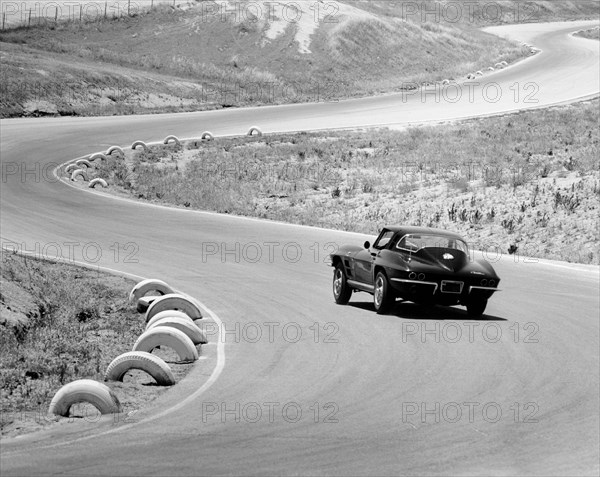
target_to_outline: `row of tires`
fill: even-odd
[[[100,152],[92,154],[86,159],[80,159],[66,166],[65,173],[70,176],[70,181],[77,181],[79,177],[85,182],[90,182],[88,187],[93,188],[99,185],[104,188],[108,187],[107,181],[102,178],[96,178],[90,181],[87,169],[91,168],[94,161],[99,160],[107,160],[108,156],[112,156],[116,153],[125,160],[125,151],[119,146],[112,146],[105,152]],[[169,135],[163,140],[163,144],[167,145],[171,143],[181,146],[182,142],[176,135]],[[149,146],[145,141],[138,140],[132,144],[131,149],[136,150],[139,146],[145,151],[149,151]],[[252,126],[247,132],[247,136],[263,136],[262,130],[256,126]],[[214,140],[214,135],[209,131],[204,131],[200,137],[200,141],[210,141]]]
[[[487,71],[494,71],[498,69],[502,69],[508,65],[509,64],[505,61],[501,61],[503,62],[496,63],[495,66],[491,66],[487,68]],[[474,73],[470,73],[465,77],[470,80],[471,80],[484,75],[484,71],[479,70]],[[454,81],[455,80],[445,79],[440,83],[443,85],[448,85]]]
[[[170,143],[174,143],[178,146],[182,146],[182,141],[178,137],[174,135],[168,135],[163,141],[164,146]],[[246,135],[251,137],[252,136],[262,136],[263,134],[262,130],[256,126],[252,126],[248,131]],[[149,150],[148,144],[143,141],[139,140],[132,143],[131,149],[136,150],[139,146],[145,151]],[[200,137],[200,141],[210,141],[214,140],[215,136],[209,131],[204,131]]]
[[[124,353],[117,357],[108,365],[104,377],[104,381],[122,381],[127,372],[135,369],[144,371],[156,381],[157,385],[166,386],[174,385],[176,381],[170,366],[158,356],[152,354],[153,350],[159,347],[169,347],[178,355],[178,363],[191,363],[198,359],[198,345],[207,344],[206,334],[193,322],[206,316],[207,312],[196,300],[175,290],[162,280],[148,279],[138,283],[130,292],[129,301],[136,304],[138,311],[145,314],[145,330],[134,343],[132,351]],[[120,401],[113,391],[105,384],[89,379],[80,379],[64,386],[54,395],[49,408],[49,415],[68,416],[72,405],[82,402],[88,402],[97,408],[102,415],[121,412]]]
[[[530,53],[534,54],[542,50],[533,46],[532,45],[525,42],[522,42],[521,45],[522,46],[530,49]]]
[[[95,178],[90,181],[88,171],[93,166],[92,162],[101,157],[107,159],[103,154],[98,153],[93,155],[88,159],[80,159],[70,164],[65,167],[65,173],[70,176],[70,181],[76,181],[79,177],[85,182],[89,182],[89,188],[95,188],[98,184],[104,188],[108,187],[108,184],[106,180],[102,178]],[[120,149],[122,151],[117,145],[110,149]]]
[[[491,72],[496,70],[505,68],[509,64],[505,61],[504,61],[497,63],[493,66],[487,67],[487,71]],[[484,72],[481,70],[479,70],[474,73],[470,73],[467,75],[467,79],[471,80],[475,79],[484,75]]]

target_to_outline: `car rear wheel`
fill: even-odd
[[[388,280],[385,274],[381,271],[377,273],[374,288],[374,305],[375,309],[378,314],[384,314],[389,311],[394,302],[394,296],[392,290],[390,289]]]
[[[341,263],[338,263],[335,268],[333,282],[333,293],[335,301],[338,304],[344,305],[348,303],[352,294],[352,289],[348,286],[345,272]]]
[[[473,317],[477,317],[481,316],[484,312],[486,308],[487,304],[487,299],[480,299],[472,301],[467,304],[467,311],[469,316]]]

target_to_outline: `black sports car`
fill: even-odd
[[[375,310],[380,314],[388,312],[396,298],[429,305],[465,305],[470,316],[479,316],[483,314],[489,298],[497,291],[500,280],[491,265],[483,260],[470,260],[468,246],[464,239],[457,234],[436,229],[419,227],[388,227],[383,229],[373,245],[365,241],[364,247],[344,246],[330,256],[334,268],[333,293],[337,304],[347,304],[353,291],[363,291],[373,294]]]

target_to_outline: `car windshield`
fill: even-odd
[[[425,248],[449,248],[458,250],[468,255],[468,245],[462,240],[457,238],[440,235],[430,234],[408,234],[403,236],[396,246],[396,248],[405,251],[413,252],[413,253]]]

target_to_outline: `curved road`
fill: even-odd
[[[221,317],[228,332],[211,338],[225,340],[226,365],[215,383],[200,395],[160,418],[149,419],[158,411],[172,407],[205,382],[215,366],[215,344],[206,345],[206,355],[181,384],[132,418],[133,425],[75,423],[2,443],[1,474],[181,475],[186,474],[398,475],[467,474],[597,474],[599,470],[599,325],[598,268],[490,255],[503,281],[503,291],[492,299],[484,319],[470,322],[461,308],[424,310],[412,304],[399,304],[388,317],[373,313],[369,294],[357,294],[346,307],[335,306],[330,293],[331,270],[322,262],[333,243],[362,242],[363,237],[346,233],[145,205],[75,190],[51,179],[52,164],[136,139],[158,140],[170,133],[191,137],[208,128],[216,134],[235,134],[257,123],[267,132],[446,120],[542,106],[599,94],[599,43],[571,37],[567,33],[593,23],[505,26],[497,31],[540,47],[543,52],[512,67],[481,77],[472,101],[467,96],[453,103],[443,98],[395,95],[340,102],[173,115],[112,118],[12,120],[1,121],[2,205],[0,221],[3,246],[13,241],[30,250],[56,242],[66,252],[73,241],[77,257],[85,243],[97,243],[103,253],[97,264],[140,275],[159,277],[202,300]],[[535,103],[516,102],[513,95],[516,84],[536,83]],[[136,263],[125,263],[123,254],[115,257],[111,244],[137,244]],[[503,93],[496,103],[480,94],[493,81]]]

